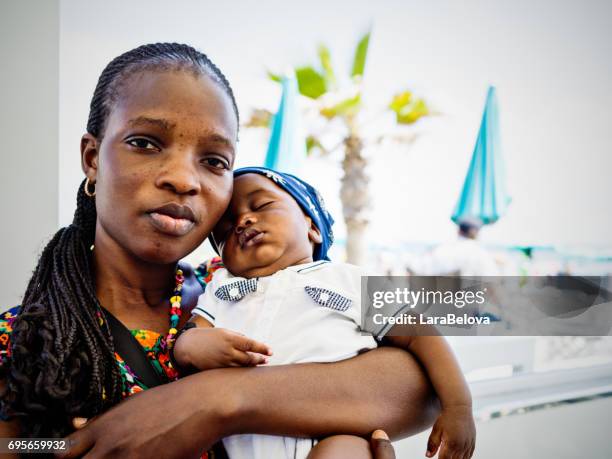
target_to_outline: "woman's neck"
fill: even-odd
[[[96,239],[93,257],[93,264],[95,275],[95,282],[96,294],[101,304],[113,314],[120,316],[128,312],[132,314],[145,309],[166,309],[160,307],[166,305],[175,285],[174,275],[176,264],[161,265],[146,262],[135,257],[109,237],[95,235]]]

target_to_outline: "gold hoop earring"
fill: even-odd
[[[94,191],[92,192],[89,191],[89,186],[91,182],[90,182],[89,178],[86,178],[86,180],[84,184],[84,191],[86,195],[90,197],[94,197],[96,193],[95,186],[95,184],[91,184],[94,186]]]

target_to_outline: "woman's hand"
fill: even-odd
[[[373,432],[370,441],[370,445],[373,457],[373,459],[394,459],[396,458],[394,449],[388,436],[383,430],[377,430]]]
[[[373,459],[394,459],[396,458],[393,446],[387,434],[382,430],[375,430],[372,435],[369,443]],[[76,430],[85,427],[89,420],[85,418],[73,418],[73,424]]]
[[[475,448],[475,443],[476,433],[474,421],[472,414],[472,407],[471,406],[459,406],[443,407],[440,415],[434,424],[433,428],[428,441],[426,456],[433,457],[442,443],[438,459],[448,459],[452,458],[467,459],[471,458]]]
[[[224,433],[221,429],[227,419],[227,414],[232,405],[231,398],[227,398],[223,386],[218,386],[216,392],[212,393],[213,387],[201,386],[208,393],[207,397],[182,385],[182,381],[156,387],[130,397],[115,407],[92,419],[77,418],[73,419],[73,425],[77,430],[68,437],[72,446],[57,457],[68,458],[85,457],[89,459],[108,459],[120,457],[140,458],[147,459],[152,457],[169,459],[192,458],[200,457],[201,453],[211,447]]]
[[[220,328],[193,328],[182,332],[174,346],[174,357],[179,366],[186,368],[193,367],[199,370],[208,370],[218,368],[242,366],[255,366],[267,363],[267,357],[272,355],[270,348],[266,345],[231,330]]]

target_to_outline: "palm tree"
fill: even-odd
[[[383,138],[369,139],[363,138],[359,115],[365,111],[362,101],[362,84],[371,33],[367,32],[359,41],[355,51],[351,73],[347,84],[340,85],[336,78],[329,49],[324,44],[318,47],[319,67],[310,65],[299,67],[294,70],[299,92],[310,101],[310,111],[327,121],[323,125],[332,126],[332,120],[340,120],[343,127],[340,141],[330,148],[325,146],[322,140],[324,132],[309,132],[306,139],[307,153],[317,152],[326,156],[338,148],[344,147],[344,156],[342,160],[343,176],[341,180],[340,197],[347,231],[346,254],[348,263],[361,264],[365,263],[365,235],[369,223],[367,215],[370,200],[368,187],[367,160],[363,154],[364,147],[373,140],[380,142]],[[410,125],[431,113],[424,100],[414,97],[411,91],[407,90],[394,95],[384,110],[393,110],[395,121],[398,125]],[[269,127],[272,113],[263,109],[255,109],[246,124],[247,127]],[[268,76],[279,83],[282,79],[280,75],[268,72]],[[402,140],[401,136],[395,136],[397,140]],[[338,123],[333,124],[337,130]]]

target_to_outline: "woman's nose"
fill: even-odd
[[[184,151],[176,151],[167,157],[161,172],[158,177],[157,184],[160,188],[168,189],[178,194],[182,194],[197,195],[201,189],[200,177],[197,169],[196,169],[192,155]]]

